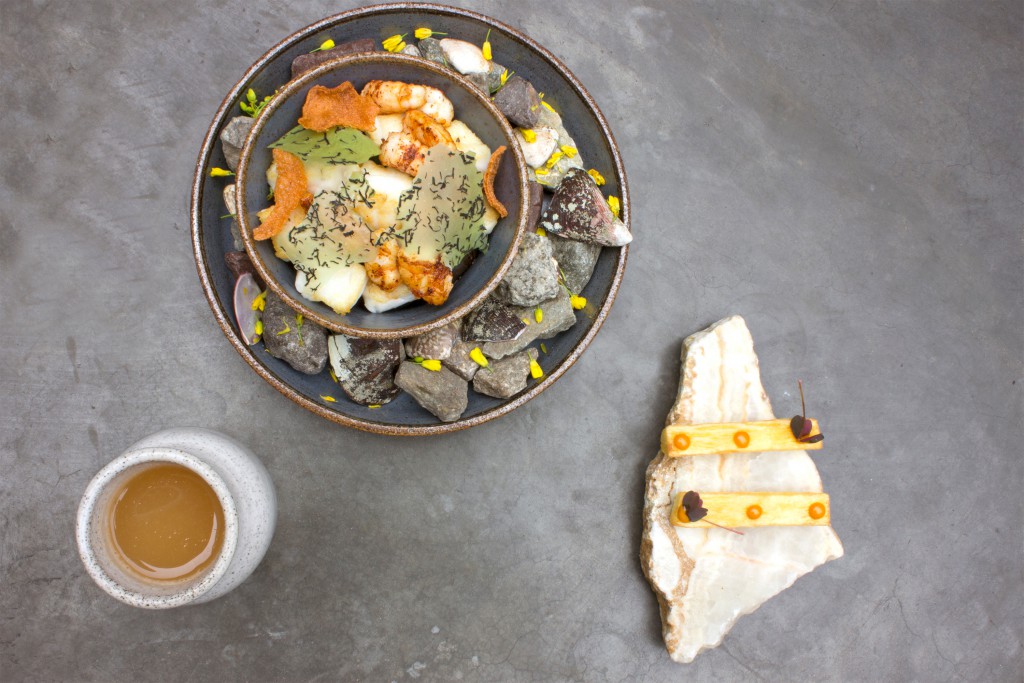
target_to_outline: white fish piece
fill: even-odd
[[[355,164],[332,164],[321,161],[304,161],[304,166],[307,179],[307,187],[314,196],[323,191],[337,191],[346,184],[352,175],[359,170],[359,166]]]
[[[363,293],[363,302],[368,311],[376,314],[394,309],[417,300],[416,296],[412,292],[406,285],[400,284],[391,291],[387,291],[370,282]]]
[[[315,290],[310,284],[305,273],[301,271],[296,271],[295,287],[300,294],[311,301],[321,301],[340,314],[347,314],[361,297],[368,282],[367,275],[361,263],[354,265],[330,265],[320,267],[317,271],[317,285]]]
[[[843,556],[843,547],[831,526],[747,528],[742,536],[718,528],[681,528],[670,525],[669,516],[674,496],[679,492],[761,491],[821,492],[822,484],[815,465],[804,451],[668,458],[659,452],[647,469],[641,554],[643,569],[660,603],[665,643],[673,661],[691,662],[702,650],[718,646],[736,621],[823,563]],[[771,420],[775,416],[763,387],[750,333],[742,317],[733,315],[684,340],[682,374],[677,399],[666,422],[676,425]]]
[[[455,120],[448,126],[448,133],[452,138],[458,151],[466,153],[472,153],[475,157],[475,166],[480,172],[485,172],[491,155],[491,150],[462,120]]]
[[[375,128],[367,134],[379,147],[391,133],[403,131],[403,123],[404,113],[393,113],[391,114],[380,114],[375,119]]]
[[[535,169],[545,164],[548,159],[558,146],[559,134],[555,129],[544,127],[533,128],[536,138],[533,142],[527,142],[519,129],[515,129],[515,138],[519,143],[524,155],[527,165]]]

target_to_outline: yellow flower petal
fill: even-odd
[[[332,39],[328,38],[319,46],[318,50],[322,51],[331,49],[335,47],[335,43]]]
[[[213,167],[210,171],[210,177],[226,177],[233,176],[236,174],[230,170],[217,167]]]
[[[382,45],[384,49],[390,52],[399,52],[406,47],[404,40],[404,34],[395,34],[383,40]]]
[[[537,322],[541,323],[543,319],[543,312],[541,308],[537,307],[534,312],[534,317]]]
[[[543,371],[539,363],[535,360],[531,359],[530,364],[530,372],[532,378],[537,379],[543,377]]]
[[[586,307],[587,303],[587,299],[585,297],[577,295],[572,295],[570,301],[571,305],[574,310],[581,310]]]
[[[422,367],[426,369],[431,371],[438,372],[441,370],[441,361],[434,359],[427,359],[422,362]]]
[[[594,180],[597,185],[601,186],[605,184],[605,180],[603,176],[595,169],[589,169],[587,172]]]
[[[320,398],[327,402],[332,403],[336,402],[335,398],[329,395],[321,395]]]
[[[419,40],[423,40],[431,37],[433,34],[432,30],[424,27],[425,28],[419,28],[414,31],[414,36]]]
[[[538,227],[535,232],[539,236],[543,236],[541,237],[547,236],[547,234],[546,230],[542,227]]]
[[[252,310],[264,310],[265,306],[266,295],[266,291],[262,291],[253,301],[251,307]]]
[[[540,176],[544,176],[548,174],[548,170],[543,168],[538,168],[534,170],[535,175]]]
[[[261,320],[256,320],[254,330],[257,336],[261,335],[263,331],[263,324]]]
[[[523,137],[528,143],[532,143],[536,141],[536,134],[534,130],[530,129],[522,129],[521,133]]]
[[[367,406],[370,409],[378,409],[382,407],[381,404],[372,404]]]
[[[556,149],[552,154],[547,161],[545,165],[549,169],[553,168],[564,155],[562,151]]]
[[[607,200],[609,207],[614,215],[619,218],[620,212],[620,203],[619,199],[615,196],[609,196]]]
[[[566,145],[561,145],[560,149],[565,155],[567,157],[571,159],[577,155],[578,151],[576,148]]]
[[[549,104],[546,101],[542,101],[541,104],[546,108],[553,113],[557,113],[555,109]]]
[[[482,46],[482,52],[485,60],[490,61],[492,60],[492,51],[490,42],[489,40],[490,30],[489,28]]]
[[[470,351],[470,358],[475,362],[482,367],[488,367],[489,363],[487,359],[479,347],[476,347]]]
[[[543,343],[540,344],[540,350],[543,352],[541,353],[547,354],[548,352],[545,344]]]
[[[500,85],[505,85],[510,75],[509,69],[504,69],[500,77]]]

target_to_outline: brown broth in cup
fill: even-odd
[[[114,496],[109,515],[109,530],[113,548],[128,570],[146,579],[160,581],[174,581],[191,577],[209,567],[219,556],[224,538],[224,513],[215,491],[199,474],[181,465],[166,463],[145,468],[131,476],[122,484]]]

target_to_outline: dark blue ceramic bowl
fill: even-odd
[[[217,137],[232,117],[240,114],[238,105],[250,87],[261,95],[273,92],[291,80],[291,60],[313,50],[329,37],[337,43],[369,38],[379,41],[394,34],[410,34],[420,26],[480,45],[489,29],[495,60],[530,81],[561,114],[589,167],[598,170],[608,182],[602,189],[621,198],[622,218],[629,225],[631,210],[624,169],[611,130],[590,94],[565,66],[551,52],[512,27],[472,11],[435,4],[390,4],[365,7],[328,17],[289,36],[264,54],[227,94],[214,117],[199,154],[192,191],[191,228],[198,273],[215,318],[230,343],[253,370],[286,397],[309,411],[343,425],[387,435],[423,435],[450,432],[486,422],[511,412],[544,391],[570,368],[594,339],[611,308],[625,269],[628,249],[604,249],[584,294],[590,304],[577,314],[577,325],[545,343],[547,352],[538,358],[545,376],[511,399],[496,399],[470,391],[468,408],[458,421],[443,424],[404,394],[380,409],[370,409],[347,400],[325,371],[317,376],[303,375],[262,350],[262,345],[248,346],[238,331],[232,310],[234,279],[224,262],[224,254],[233,249],[229,218],[223,218],[222,189],[231,179],[209,177],[210,168],[227,166]],[[334,404],[322,399],[323,394],[336,397]],[[551,410],[565,410],[565,406],[550,405]]]
[[[384,52],[346,54],[290,82],[277,93],[257,119],[242,150],[237,174],[238,218],[247,253],[269,287],[296,310],[330,330],[352,336],[376,338],[405,338],[424,333],[460,318],[482,302],[497,285],[514,258],[524,228],[528,206],[528,175],[524,159],[507,121],[487,96],[456,72],[429,61],[408,55]],[[494,183],[495,195],[508,210],[508,216],[500,219],[490,236],[487,250],[479,255],[457,280],[446,302],[438,307],[418,301],[388,312],[371,313],[358,303],[348,314],[337,314],[328,305],[303,298],[295,288],[295,271],[291,264],[275,257],[271,240],[254,241],[250,234],[259,223],[256,212],[268,207],[266,172],[273,160],[269,145],[296,126],[309,90],[317,85],[332,88],[348,80],[359,91],[372,80],[390,80],[434,87],[442,91],[453,103],[456,118],[464,122],[492,150],[506,146]]]

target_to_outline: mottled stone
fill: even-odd
[[[452,347],[450,355],[446,359],[442,361],[443,365],[462,378],[468,381],[472,380],[474,376],[481,367],[470,356],[470,352],[479,345],[474,342],[459,341]]]
[[[300,55],[293,59],[291,67],[292,80],[335,58],[349,53],[378,51],[381,49],[377,41],[367,38],[339,44],[328,50],[314,52]]]
[[[522,335],[512,341],[488,342],[481,345],[482,352],[490,358],[500,359],[523,350],[535,340],[549,339],[572,327],[576,320],[575,313],[571,306],[569,293],[563,287],[559,287],[559,294],[553,299],[540,305],[543,315],[540,324],[534,318],[535,307],[513,308],[514,312],[523,318],[530,321]]]
[[[566,286],[574,293],[580,294],[590,280],[603,248],[599,245],[563,238],[550,233],[549,238],[554,256],[558,264]]]
[[[314,322],[305,319],[300,326],[295,312],[272,291],[268,291],[262,318],[263,322],[263,338],[266,349],[272,355],[285,361],[296,370],[305,374],[314,375],[323,371],[328,361],[327,338],[326,330]]]
[[[473,389],[479,393],[498,398],[509,398],[526,388],[530,374],[530,361],[537,359],[537,351],[531,348],[503,359],[490,362],[488,367],[479,369],[472,381]]]
[[[582,153],[577,146],[574,140],[564,126],[560,115],[546,107],[542,106],[539,112],[538,127],[552,128],[557,134],[559,148],[566,148],[575,150],[575,154],[564,154],[550,167],[545,166],[546,173],[539,175],[531,171],[531,179],[552,190],[557,188],[567,173],[574,168],[585,169]]]
[[[632,236],[626,226],[613,215],[603,195],[592,177],[582,169],[571,169],[566,175],[541,219],[540,225],[550,233],[571,239],[607,246],[622,246],[632,241]]]
[[[516,306],[535,306],[556,296],[559,290],[557,261],[554,259],[550,242],[546,237],[542,237],[533,232],[525,232],[514,260],[502,280],[494,290],[493,297],[499,301]]]
[[[462,40],[446,38],[439,41],[448,65],[463,75],[473,74],[486,74],[489,69],[489,63],[484,57],[480,47]]]
[[[492,94],[496,92],[502,87],[501,80],[502,75],[506,69],[505,67],[495,62],[491,61],[487,75],[488,92]]]
[[[444,422],[452,422],[460,417],[468,405],[468,383],[446,367],[437,372],[426,369],[420,365],[411,361],[405,361],[399,367],[395,380],[397,386],[411,395],[418,404]]]
[[[404,350],[401,340],[379,340],[351,337],[339,334],[330,336],[328,340],[328,351],[330,363],[339,384],[348,397],[360,405],[376,405],[388,403],[401,392],[394,381],[397,370],[404,357]]]
[[[417,57],[422,57],[421,51],[416,45],[412,44],[408,44],[401,52],[405,54]]]
[[[492,296],[486,299],[483,303],[468,314],[462,321],[462,340],[474,342],[507,341],[516,339],[526,330],[526,325],[518,314],[509,306],[497,300]]]
[[[422,54],[423,58],[436,63],[447,66],[447,62],[445,58],[443,50],[438,39],[434,38],[427,38],[418,42],[417,46]]]
[[[405,340],[405,348],[408,356],[412,358],[419,357],[426,359],[444,360],[450,355],[453,346],[459,338],[459,323],[455,322]]]
[[[254,118],[247,116],[238,116],[231,119],[222,130],[219,137],[221,142],[226,164],[233,171],[237,170],[241,148],[244,144],[246,138],[254,123]]]
[[[484,93],[489,95],[488,88],[488,74],[484,73],[474,73],[472,74],[467,74],[466,77],[473,85]]]
[[[232,245],[235,250],[244,250],[244,242],[241,236],[241,230],[240,225],[236,217],[232,216],[229,229],[232,239]]]
[[[534,87],[526,80],[518,76],[512,76],[500,90],[494,95],[494,103],[514,127],[533,129],[539,119],[538,111],[541,107],[540,100]]]

